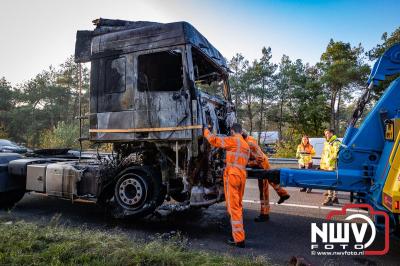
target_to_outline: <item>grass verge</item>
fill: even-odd
[[[267,261],[261,257],[246,258],[215,254],[202,251],[195,251],[187,249],[187,241],[181,237],[177,237],[167,240],[158,239],[150,242],[136,241],[130,239],[117,233],[112,234],[85,228],[70,228],[58,225],[48,225],[44,226],[23,222],[8,222],[0,221],[0,265],[268,265]]]

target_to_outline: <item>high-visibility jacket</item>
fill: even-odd
[[[230,173],[247,176],[246,167],[248,162],[250,154],[250,149],[247,143],[240,134],[236,134],[233,136],[219,136],[213,135],[208,129],[204,129],[204,136],[209,142],[212,146],[225,149],[226,151],[226,165],[225,172]]]
[[[320,168],[324,170],[335,170],[338,156],[338,154],[341,144],[336,135],[333,135],[329,140],[324,142],[324,145],[321,157]]]
[[[300,159],[298,161],[299,165],[308,165],[311,161],[312,163],[312,157],[315,156],[316,153],[314,147],[310,144],[308,144],[304,146],[303,144],[299,144],[297,148],[296,157],[296,158]]]
[[[250,148],[250,157],[248,165],[252,167],[257,166],[259,166],[266,170],[270,169],[270,166],[268,158],[261,149],[257,142],[255,138],[251,136],[247,136],[245,140],[248,144]]]
[[[240,242],[245,240],[245,234],[243,222],[243,208],[242,203],[245,187],[247,173],[246,168],[250,154],[250,150],[249,146],[240,134],[236,134],[233,136],[227,136],[225,137],[212,135],[209,130],[205,128],[204,132],[204,136],[212,146],[222,148],[226,150],[226,167],[224,171],[224,190],[226,203],[226,207],[231,219],[232,235],[235,242]]]

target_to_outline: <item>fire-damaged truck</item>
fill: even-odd
[[[94,143],[111,143],[114,151],[111,155],[88,159],[70,159],[48,152],[37,152],[23,158],[13,154],[1,154],[0,206],[9,208],[21,199],[25,192],[35,192],[72,200],[88,200],[96,202],[110,211],[114,217],[136,216],[141,217],[151,213],[164,202],[172,199],[190,206],[205,207],[224,200],[223,186],[224,151],[210,147],[202,137],[202,124],[211,125],[213,133],[226,135],[236,119],[234,107],[231,103],[228,76],[229,70],[224,58],[203,35],[187,22],[164,23],[98,19],[94,21],[96,28],[92,31],[77,31],[75,58],[76,63],[91,63],[89,112],[86,116],[89,122],[88,140]]]

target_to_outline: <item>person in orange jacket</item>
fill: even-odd
[[[260,195],[260,201],[261,205],[260,212],[259,216],[255,218],[255,222],[264,222],[269,220],[270,205],[269,204],[269,183],[274,189],[280,198],[277,203],[280,204],[286,200],[290,198],[290,196],[286,190],[280,187],[280,185],[270,182],[266,179],[259,179],[258,184]],[[270,169],[270,166],[268,158],[264,153],[261,148],[258,144],[256,139],[248,134],[244,129],[241,134],[245,140],[248,144],[250,148],[250,159],[248,165],[251,167],[261,168],[266,170]]]
[[[233,239],[228,240],[228,244],[243,248],[245,247],[245,233],[243,223],[243,209],[242,202],[245,186],[247,174],[246,169],[250,154],[250,150],[249,146],[243,138],[241,134],[242,129],[240,124],[234,123],[231,128],[230,136],[217,136],[211,133],[208,128],[204,128],[204,136],[212,146],[224,149],[226,150],[226,165],[223,176],[224,184],[224,189],[227,211],[230,217]]]

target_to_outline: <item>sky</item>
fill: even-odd
[[[51,65],[58,66],[74,53],[76,30],[93,30],[92,20],[100,17],[107,18],[164,22],[187,21],[196,27],[226,58],[230,59],[237,53],[241,53],[250,61],[260,57],[262,47],[272,47],[273,62],[278,62],[284,53],[292,59],[299,59],[312,64],[317,62],[331,38],[338,41],[350,42],[354,47],[360,43],[368,50],[380,43],[382,34],[386,32],[390,33],[400,26],[400,0],[319,0],[280,0],[120,0],[0,0],[0,77],[4,76],[14,85],[29,80]]]

